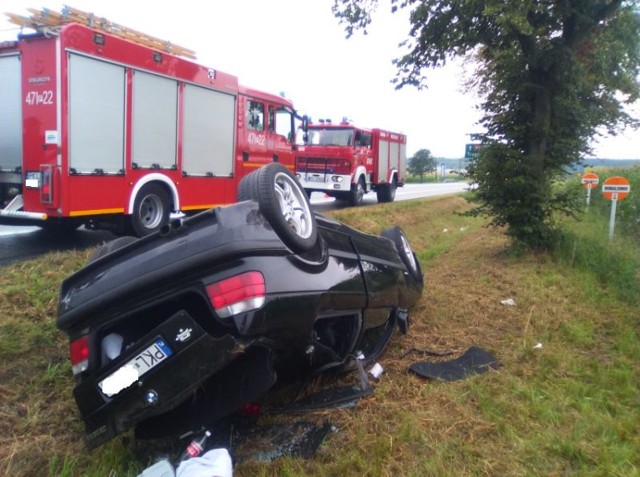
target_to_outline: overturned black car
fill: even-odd
[[[69,335],[72,368],[78,382],[73,393],[86,427],[85,444],[93,448],[132,426],[141,438],[200,429],[236,411],[246,403],[256,401],[274,386],[281,370],[299,366],[309,373],[327,369],[348,369],[355,355],[372,364],[382,353],[396,326],[407,332],[409,310],[418,300],[424,287],[421,267],[400,228],[385,229],[381,237],[362,233],[329,218],[312,213],[307,195],[293,175],[284,167],[274,162],[245,177],[240,183],[237,204],[215,208],[186,219],[173,221],[158,232],[141,239],[121,237],[100,247],[85,267],[65,280],[61,287],[57,326]]]

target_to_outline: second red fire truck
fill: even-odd
[[[0,42],[0,223],[8,224],[102,228],[144,236],[161,228],[171,217],[235,201],[238,180],[253,169],[276,160],[293,170],[294,107],[290,100],[240,86],[236,77],[180,57],[173,45],[168,53],[159,40],[67,7],[60,15],[45,11],[32,18],[9,15],[14,22],[37,30],[36,34],[21,34],[17,41]]]
[[[391,202],[395,199],[396,189],[403,186],[406,172],[406,135],[379,129],[367,129],[356,127],[347,121],[335,124],[330,121],[322,120],[317,123],[303,123],[304,144],[299,146],[295,154],[295,172],[308,194],[317,191],[347,202],[352,205],[360,205],[366,192],[375,191],[379,202]]]

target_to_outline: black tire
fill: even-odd
[[[157,184],[148,184],[143,186],[136,197],[133,210],[130,219],[131,230],[134,235],[141,237],[148,235],[158,230],[169,221],[170,205],[169,197],[165,189],[161,186]]]
[[[389,203],[394,201],[396,193],[397,186],[395,180],[392,180],[392,182],[378,187],[376,191],[378,203]]]
[[[114,251],[124,247],[136,241],[138,238],[131,236],[121,236],[102,245],[92,254],[88,260],[88,263],[91,263],[108,254]]]
[[[356,184],[352,184],[351,189],[349,193],[348,200],[349,205],[354,206],[358,206],[362,204],[364,195],[366,190],[366,185],[363,177],[360,177]]]
[[[276,163],[270,163],[244,177],[241,181],[238,188],[238,201],[251,200],[258,202],[260,210],[284,244],[295,253],[303,253],[313,248],[317,240],[317,224],[311,208],[308,196],[294,175],[283,165]]]
[[[388,238],[393,242],[397,251],[410,274],[417,280],[421,282],[423,281],[423,273],[419,262],[409,243],[408,239],[400,227],[395,226],[393,227],[382,231],[381,236]]]

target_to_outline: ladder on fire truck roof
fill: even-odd
[[[60,13],[44,8],[40,11],[31,8],[27,10],[32,13],[31,18],[11,13],[5,13],[11,22],[23,28],[28,28],[47,33],[54,33],[63,26],[70,23],[77,23],[85,25],[155,49],[179,56],[195,59],[196,55],[194,51],[123,26],[98,16],[65,5]]]

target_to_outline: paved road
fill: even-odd
[[[34,227],[8,227],[0,226],[0,267],[18,261],[33,258],[51,251],[80,250],[92,247],[114,238],[113,233],[102,231],[90,231],[82,229],[62,234],[44,230]]]
[[[451,183],[425,184],[408,184],[401,188],[398,188],[396,192],[396,201],[408,200],[427,197],[459,193],[467,190],[469,184],[462,182],[453,182]],[[314,193],[311,198],[311,202],[315,209],[319,211],[348,207],[345,202],[337,201],[331,197],[326,198],[318,193]],[[376,194],[372,192],[365,195],[363,201],[364,205],[377,204]]]
[[[21,260],[32,258],[53,250],[80,250],[98,245],[115,237],[112,233],[104,231],[88,231],[81,228],[77,231],[63,234],[57,234],[34,227],[18,227],[0,226],[0,266]],[[461,192],[467,188],[467,183],[443,183],[439,184],[409,184],[397,190],[396,201],[432,196],[443,195]],[[311,202],[314,209],[320,212],[334,209],[347,207],[346,203],[314,193],[311,198]],[[364,199],[364,206],[377,203],[375,193],[368,193]]]

